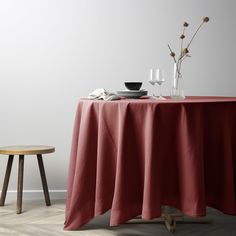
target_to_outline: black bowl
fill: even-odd
[[[142,82],[125,82],[125,87],[130,90],[140,90],[141,86],[142,86]]]

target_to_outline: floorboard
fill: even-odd
[[[19,215],[15,214],[15,202],[7,203],[5,207],[0,207],[0,236],[62,236],[66,235],[89,236],[150,236],[154,235],[159,236],[164,236],[171,235],[166,229],[163,223],[156,223],[152,222],[147,224],[126,224],[115,227],[109,227],[109,212],[102,216],[98,217],[79,230],[75,231],[67,231],[63,230],[65,207],[65,200],[58,200],[52,201],[52,206],[46,207],[43,200],[41,201],[35,200],[33,201],[23,201],[23,213]],[[236,236],[236,217],[225,215],[220,212],[213,209],[209,208],[207,212],[207,218],[210,219],[211,223],[186,223],[181,222],[177,224],[177,230],[174,235],[187,236],[189,235],[194,236]]]

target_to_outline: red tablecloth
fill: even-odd
[[[150,99],[126,99],[118,101],[102,101],[80,100],[78,107],[75,121],[69,172],[66,211],[65,229],[69,230],[76,229],[85,224],[94,217],[111,210],[110,225],[118,225],[138,215],[145,219],[155,218],[161,216],[161,204],[176,207],[189,216],[204,216],[206,212],[206,206],[214,207],[227,214],[236,215],[236,98],[212,97],[190,97],[184,100],[169,100],[161,101]]]

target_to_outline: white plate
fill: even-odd
[[[117,91],[117,95],[128,98],[137,98],[147,95],[147,91],[143,90],[125,90],[121,91]]]

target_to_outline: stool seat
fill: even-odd
[[[33,155],[42,154],[51,153],[55,152],[55,148],[51,146],[35,145],[21,145],[17,146],[12,146],[0,147],[0,154],[7,155]]]
[[[17,194],[17,214],[21,214],[22,210],[22,205],[23,187],[23,183],[24,161],[24,156],[27,155],[36,155],[37,157],[38,162],[39,170],[41,177],[43,189],[46,205],[49,206],[51,205],[49,193],[47,183],[45,171],[42,156],[42,154],[52,153],[55,152],[55,148],[51,146],[33,145],[21,145],[19,146],[12,146],[0,147],[0,154],[7,155],[9,156],[3,184],[2,191],[0,199],[0,206],[4,206],[8,187],[11,170],[14,157],[14,155],[18,155],[19,157],[18,175]]]

